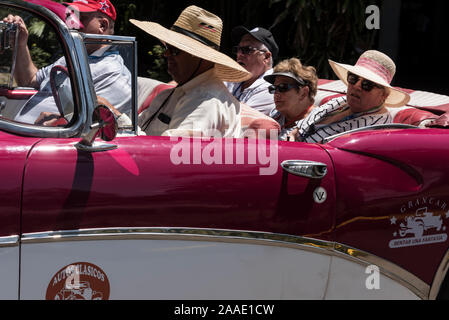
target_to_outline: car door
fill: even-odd
[[[449,152],[447,142],[447,131],[439,129],[408,129],[406,130],[383,130],[355,133],[338,138],[328,144],[328,149],[335,164],[337,196],[336,242],[343,248],[351,253],[359,262],[351,266],[343,262],[333,265],[329,287],[329,297],[342,293],[342,287],[346,288],[345,297],[350,298],[370,297],[385,298],[392,296],[399,298],[418,297],[422,298],[435,297],[444,278],[449,244],[447,233],[449,214],[449,193],[447,188]],[[365,281],[369,278],[375,267],[380,278],[376,287],[366,285]],[[345,283],[332,276],[340,274],[343,269],[348,273],[354,272],[350,278],[354,279]]]
[[[214,139],[151,137],[118,137],[112,143],[118,147],[114,150],[90,153],[76,150],[76,139],[44,139],[30,153],[24,179],[23,190],[21,271],[21,299],[90,299],[95,298],[110,299],[236,299],[323,298],[329,269],[335,206],[334,172],[329,156],[320,146],[300,143],[245,139]],[[288,160],[305,160],[317,162],[327,167],[327,175],[312,178],[290,174],[279,165]],[[305,165],[296,164],[290,171],[307,169]]]
[[[32,147],[40,139],[19,137],[0,131],[0,160],[2,164],[2,170],[0,182],[0,217],[0,299],[17,299],[19,295],[18,289],[19,283],[19,258],[20,248],[19,243],[20,231],[21,187],[27,154]]]

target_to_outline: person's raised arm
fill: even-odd
[[[3,19],[3,22],[10,23],[17,25],[19,33],[17,48],[17,61],[14,76],[18,85],[37,88],[38,84],[36,80],[36,74],[38,70],[32,61],[30,53],[27,45],[29,32],[22,18],[18,16],[9,15]]]

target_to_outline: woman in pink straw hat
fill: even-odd
[[[344,82],[348,87],[346,96],[335,99],[314,110],[304,119],[298,123],[298,128],[294,133],[296,141],[313,142],[320,142],[326,137],[361,127],[390,123],[394,121],[386,107],[394,108],[406,105],[410,99],[408,94],[392,87],[390,84],[395,73],[396,69],[394,62],[386,55],[376,50],[370,50],[362,53],[355,66],[339,63],[329,60],[330,65],[340,80]]]

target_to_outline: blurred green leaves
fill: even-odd
[[[151,59],[152,63],[151,68],[147,70],[148,77],[159,80],[165,82],[169,82],[171,79],[166,72],[166,61],[163,56],[165,49],[160,45],[154,45],[152,50],[148,51],[148,55],[147,58]]]
[[[373,4],[381,6],[381,0],[235,0],[216,0],[212,2],[204,0],[192,0],[190,4],[195,4],[220,16],[224,22],[224,29],[222,42],[223,52],[231,52],[230,30],[240,23],[248,27],[263,26],[271,29],[280,47],[280,59],[294,57],[300,58],[304,64],[316,66],[320,78],[330,78],[334,76],[328,64],[328,59],[353,64],[362,51],[375,47],[377,38],[377,30],[367,30],[365,23],[367,17],[365,13],[366,7]],[[131,0],[112,0],[117,12],[116,35],[136,36],[139,50],[138,57],[139,75],[166,81],[170,80],[166,70],[166,64],[160,42],[131,24],[128,19],[136,19],[156,22],[166,27],[170,27],[187,4],[183,3],[168,3],[163,0],[143,1]],[[38,67],[48,64],[60,50],[52,33],[47,31],[42,21],[29,21],[31,54]]]
[[[376,39],[377,31],[368,30],[365,25],[367,17],[365,13],[366,7],[372,4],[380,5],[380,1],[366,0],[355,1],[351,0],[271,0],[271,6],[278,5],[283,7],[280,13],[275,17],[271,29],[276,30],[282,29],[285,35],[288,46],[280,51],[284,58],[295,56],[301,59],[304,64],[315,66],[320,78],[330,78],[334,76],[328,63],[328,59],[346,63],[353,63],[362,52],[372,48]]]
[[[365,23],[367,17],[365,13],[366,7],[373,4],[381,6],[381,0],[230,0],[216,0],[212,2],[203,0],[192,0],[189,4],[195,4],[220,16],[224,22],[224,29],[222,42],[223,52],[230,52],[231,42],[229,38],[232,27],[242,24],[248,27],[262,26],[271,29],[280,47],[280,59],[293,57],[298,57],[306,64],[316,66],[320,78],[330,78],[334,76],[328,64],[328,59],[346,63],[351,63],[355,61],[361,52],[376,46],[377,30],[366,30]],[[170,27],[187,3],[168,3],[162,0],[144,1],[112,0],[118,11],[117,26],[117,33],[123,35],[133,35],[137,37],[139,44],[139,71],[141,75],[163,80],[168,78],[165,68],[165,62],[158,49],[157,40],[142,32],[128,22],[130,18],[157,22],[166,27]]]

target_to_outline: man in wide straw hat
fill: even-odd
[[[346,96],[335,99],[314,110],[304,119],[298,123],[298,129],[295,133],[296,141],[315,142],[321,142],[325,137],[362,127],[389,123],[394,122],[386,107],[394,108],[406,105],[411,98],[408,94],[395,88],[390,85],[396,70],[395,64],[387,55],[375,50],[370,50],[362,53],[355,66],[342,64],[329,60],[330,65],[340,80],[344,82],[348,87]]]
[[[214,136],[219,132],[222,137],[237,137],[241,135],[240,114],[240,103],[232,96],[224,85],[222,81],[245,81],[251,74],[229,57],[219,52],[223,24],[219,17],[197,6],[189,6],[181,14],[170,30],[156,23],[131,19],[130,22],[146,32],[162,41],[166,48],[165,55],[168,66],[168,72],[178,84],[176,88],[165,90],[155,98],[149,107],[140,114],[138,123],[140,128],[148,135],[189,136]]]

